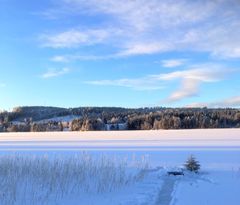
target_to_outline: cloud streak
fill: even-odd
[[[199,89],[200,81],[196,80],[189,78],[191,79],[183,79],[179,89],[173,92],[165,101],[169,103],[175,102],[181,100],[185,98],[190,97],[196,96],[199,92]]]
[[[141,55],[148,54],[146,55],[162,52],[167,51],[170,49],[170,45],[168,43],[160,42],[148,42],[144,43],[134,43],[127,45],[125,49],[121,51],[117,54],[116,53],[116,58],[117,56],[119,57],[128,56]]]
[[[104,0],[100,2],[96,0],[60,0],[57,7],[44,12],[50,16],[57,16],[76,18],[80,15],[84,15],[85,19],[90,19],[102,17],[100,23],[90,27],[86,30],[78,29],[79,24],[74,28],[59,33],[51,34],[43,34],[41,37],[43,45],[47,47],[58,48],[74,48],[87,45],[90,46],[95,44],[112,47],[119,51],[115,53],[109,53],[108,56],[113,56],[118,58],[136,55],[146,55],[171,51],[191,51],[206,52],[216,57],[225,58],[240,58],[240,13],[239,15],[240,5],[238,0],[198,1],[182,0],[184,1],[156,0],[144,0],[126,1]]]
[[[156,75],[150,75],[140,78],[130,79],[104,80],[88,81],[84,83],[93,85],[110,86],[117,86],[131,88],[137,90],[155,90],[167,88],[166,84],[171,85],[171,81],[172,82],[180,81],[181,82],[177,89],[173,92],[172,92],[168,98],[164,100],[164,102],[171,103],[176,102],[189,97],[195,96],[199,94],[199,88],[201,84],[206,83],[212,83],[217,82],[223,79],[228,73],[233,71],[231,69],[227,69],[219,65],[211,64],[205,64],[201,65],[196,65],[186,70],[177,71],[165,73],[163,73]]]
[[[220,101],[211,102],[205,103],[207,102],[199,103],[193,103],[186,106],[187,107],[204,107],[215,108],[219,108],[236,107],[240,107],[240,96],[234,96],[232,97],[231,97],[219,100]]]
[[[132,79],[126,79],[108,80],[85,81],[86,84],[102,86],[114,86],[130,88],[130,89],[142,91],[151,90],[156,90],[163,89],[164,87],[161,83],[154,81],[154,79],[150,76],[145,76],[147,77]]]
[[[176,67],[184,65],[187,61],[187,59],[169,59],[167,60],[162,60],[161,63],[163,67],[169,68]]]
[[[219,65],[209,64],[205,64],[201,65],[197,65],[191,67],[193,68],[187,70],[171,72],[166,74],[155,75],[156,78],[160,80],[171,81],[178,80],[182,81],[178,89],[171,94],[170,95],[166,100],[165,98],[165,102],[171,103],[176,102],[188,97],[192,97],[198,95],[199,91],[199,86],[203,83],[213,83],[219,81],[224,78],[224,77],[227,73],[232,72],[231,69],[227,69]]]
[[[54,62],[60,62],[65,63],[75,61],[79,61],[77,60],[84,61],[91,61],[102,60],[106,60],[111,59],[118,58],[118,54],[108,55],[82,55],[76,54],[72,54],[70,55],[59,55],[53,56],[53,57],[49,59]]]
[[[90,30],[82,31],[74,29],[60,33],[54,34],[43,34],[39,37],[42,42],[42,46],[46,47],[57,48],[73,48],[85,45],[91,45],[99,43],[104,41],[108,36],[108,32],[104,30],[99,29],[97,30]]]
[[[68,68],[64,68],[60,69],[57,69],[49,70],[41,75],[41,78],[48,79],[48,78],[52,78],[64,75],[70,72],[70,69]]]

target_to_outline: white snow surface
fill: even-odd
[[[211,171],[198,175],[190,174],[181,179],[176,183],[175,192],[173,196],[171,204],[186,205],[190,205],[194,204],[201,205],[199,204],[206,205],[204,204],[211,205],[239,205],[240,201],[240,168],[236,169],[232,169],[231,171],[226,171],[219,170],[215,171]]]
[[[95,159],[100,159],[100,156],[105,156],[117,160],[117,162],[127,162],[126,169],[127,173],[136,168],[138,159],[140,165],[147,160],[148,167],[143,169],[144,173],[142,179],[135,182],[120,187],[110,192],[96,193],[82,193],[79,195],[69,195],[65,197],[56,199],[46,199],[45,203],[38,204],[61,205],[171,205],[240,205],[240,129],[195,129],[193,130],[169,130],[147,131],[129,131],[73,132],[22,133],[0,133],[0,156],[16,155],[31,156],[53,156],[58,155],[64,158],[73,156],[78,153],[86,152]],[[167,170],[179,170],[183,165],[186,160],[192,153],[201,164],[201,171],[197,174],[184,171],[185,176],[168,176]],[[34,203],[25,201],[16,201],[11,204],[18,205],[30,205]],[[7,205],[7,204],[0,201],[0,205]],[[0,190],[0,197],[3,192]]]
[[[155,150],[153,149],[170,148],[176,149],[180,148],[184,149],[188,147],[204,149],[220,148],[222,147],[229,148],[240,147],[240,129],[194,129],[190,130],[161,130],[139,131],[98,131],[76,132],[43,132],[11,133],[0,133],[0,149],[15,149],[13,150],[22,149],[65,149],[69,150],[90,149],[104,149],[102,150],[111,149],[136,149],[140,150],[147,149]]]

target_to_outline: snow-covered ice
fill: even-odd
[[[47,198],[45,202],[38,204],[79,205],[191,205],[239,205],[240,201],[240,129],[208,129],[206,130],[175,130],[141,131],[91,132],[74,132],[34,133],[0,133],[0,156],[3,158],[10,155],[21,156],[33,156],[42,157],[61,156],[60,158],[64,159],[73,157],[77,154],[86,153],[95,160],[101,159],[100,156],[104,156],[108,159],[112,159],[118,163],[127,163],[124,168],[126,173],[136,174],[137,169],[142,177],[129,183],[124,184],[113,190],[107,190],[100,193],[94,192],[90,193],[86,192],[81,192],[81,194],[69,195],[52,200]],[[192,153],[202,165],[199,174],[193,174],[185,172],[185,176],[168,176],[166,171],[177,169],[182,166],[185,161]],[[15,200],[14,205],[35,204],[32,202]],[[96,175],[96,177],[92,177],[93,184],[101,175]],[[5,205],[7,204],[0,200],[0,205]],[[0,195],[3,193],[4,187],[1,188]],[[141,167],[143,164],[148,166]]]
[[[240,129],[195,129],[191,130],[161,130],[139,131],[109,131],[69,132],[38,132],[34,133],[30,132],[24,133],[0,133],[0,150],[7,149],[22,150],[30,149],[34,150],[38,149],[57,150],[67,150],[92,149],[94,150],[99,149],[104,150],[108,149],[121,150],[131,149],[139,150],[154,149],[158,150],[162,148],[171,148],[175,149],[180,148],[184,149],[191,147],[195,149],[197,148],[202,149],[213,148],[217,149],[222,147],[229,148],[240,147]]]

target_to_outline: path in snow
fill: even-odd
[[[173,194],[175,184],[178,178],[179,177],[173,176],[166,176],[164,180],[164,182],[159,192],[155,205],[170,205],[170,204],[172,200],[172,192]]]

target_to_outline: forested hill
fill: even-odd
[[[167,108],[159,107],[134,109],[113,107],[90,107],[68,108],[35,106],[33,107],[19,107],[15,108],[10,112],[5,111],[0,113],[0,132],[21,131],[76,131],[99,130],[139,130],[162,129],[183,129],[206,128],[240,128],[240,109],[233,109],[229,108],[223,109],[193,108]]]

